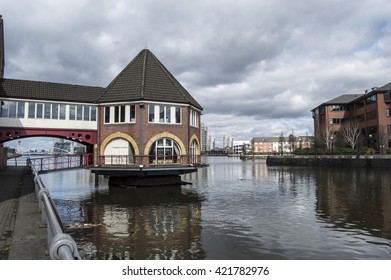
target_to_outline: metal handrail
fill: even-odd
[[[39,204],[41,210],[43,207],[42,214],[42,221],[47,223],[48,233],[48,243],[49,251],[51,259],[62,260],[77,260],[81,259],[81,258],[78,252],[77,245],[70,235],[64,233],[63,225],[59,215],[52,199],[48,190],[44,185],[41,178],[38,173],[38,172],[29,157],[27,160],[27,165],[29,166],[34,177],[35,186],[35,190]]]
[[[40,158],[35,158],[31,159],[32,164],[36,167],[37,171],[41,172],[42,171],[47,171],[60,170],[76,168],[80,168],[82,167],[87,168],[93,164],[93,154],[73,154],[71,155],[62,155],[48,156]]]

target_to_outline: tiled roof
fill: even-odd
[[[389,83],[387,84],[382,86],[374,90],[377,91],[387,91],[391,90],[391,83]]]
[[[374,94],[375,93],[386,91],[390,91],[391,89],[391,82],[387,84],[376,88],[372,88],[372,90],[368,92],[367,90],[365,94],[346,94],[339,96],[320,105],[320,106],[325,105],[331,105],[348,104],[356,101],[357,100],[365,98]],[[312,111],[315,110],[314,108]]]
[[[335,105],[342,104],[347,104],[364,95],[362,94],[346,94],[339,96],[335,98],[324,103],[322,104],[326,105],[330,105],[337,104]]]
[[[181,103],[190,104],[202,110],[201,106],[174,77],[156,57],[150,50],[144,49],[132,60],[110,84],[98,99],[98,103],[118,102],[129,101],[141,101],[139,100],[162,102]]]
[[[98,87],[85,86],[46,82],[9,79],[0,79],[0,98],[11,98],[56,101],[61,101],[68,102],[70,101],[84,103],[94,103],[99,95],[103,92],[104,88]]]
[[[104,103],[134,101],[148,101],[178,103],[190,104],[198,109],[202,110],[201,106],[187,91],[152,53],[149,49],[144,49],[136,56],[106,88],[36,81],[5,79],[0,78],[0,98],[11,98],[56,101],[91,103]]]

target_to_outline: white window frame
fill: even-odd
[[[104,124],[131,124],[136,122],[136,108],[135,104],[123,104],[119,105],[110,105],[104,106]],[[125,117],[124,121],[121,120],[121,107],[124,107],[124,111]],[[106,118],[106,108],[109,108],[109,120],[107,123]],[[134,118],[131,117],[131,111],[132,105],[134,108]],[[115,121],[116,119],[116,115],[115,117],[116,111],[115,113],[117,107],[118,109],[117,116],[119,121]]]
[[[0,102],[2,102],[2,104],[0,112],[0,118],[25,118],[26,114],[26,109],[25,105],[26,103],[25,101],[13,100],[5,100],[1,99]]]
[[[166,124],[181,125],[182,123],[182,107],[177,105],[163,104],[150,104],[148,107],[148,122],[151,123],[162,124]],[[149,117],[151,114],[151,110],[152,106],[154,110],[153,115],[153,119],[151,122]],[[161,122],[160,120],[160,112],[162,108],[163,110],[163,117]],[[179,109],[179,119],[177,119],[177,109]]]
[[[193,109],[190,109],[190,126],[194,127],[199,128],[199,112]]]

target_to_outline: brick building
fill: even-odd
[[[368,91],[364,94],[346,94],[335,98],[320,105],[312,110],[314,122],[314,133],[318,144],[322,144],[328,147],[339,146],[346,146],[344,139],[342,130],[349,124],[356,127],[359,134],[357,141],[357,145],[372,148],[382,153],[391,147],[391,83]]]
[[[144,49],[128,64],[106,88],[8,79],[4,79],[4,43],[3,20],[0,15],[0,148],[2,143],[14,139],[33,136],[49,136],[70,139],[86,144],[88,153],[94,151],[95,161],[101,165],[161,165],[178,164],[185,165],[200,162],[201,150],[201,122],[200,118],[203,108],[187,91],[155,56],[150,50]]]
[[[313,136],[302,136],[294,137],[293,135],[289,135],[289,137],[256,137],[251,140],[252,148],[254,153],[265,154],[288,153],[290,153],[297,149],[301,149],[308,148],[312,147],[313,143]]]
[[[98,155],[101,164],[126,164],[133,163],[137,165],[166,164],[186,164],[199,162],[201,151],[200,118],[202,107],[197,102],[153,54],[150,50],[144,49],[137,55],[107,87],[97,100],[98,105]]]
[[[96,164],[103,165],[184,165],[200,162],[201,149],[200,116],[203,109],[197,102],[149,50],[145,49],[140,52],[106,88],[0,78],[0,143],[14,139],[35,136],[48,136],[69,139],[85,144],[89,153],[94,152]]]

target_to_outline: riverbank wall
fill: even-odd
[[[329,156],[325,155],[303,156],[298,156],[295,155],[291,156],[268,156],[266,160],[266,164],[270,166],[327,166],[356,167],[391,167],[391,157],[384,155],[370,155],[366,156],[360,155],[335,155]]]

